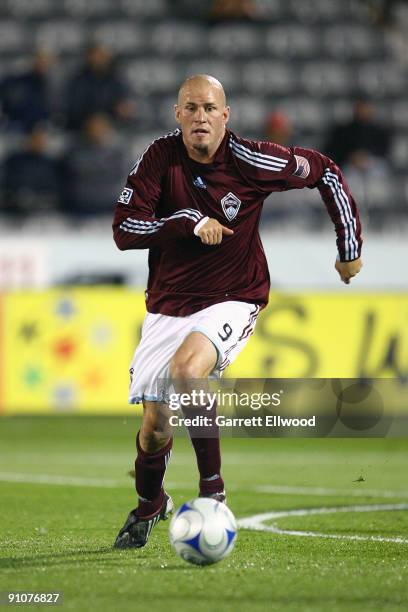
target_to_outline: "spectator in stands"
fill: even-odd
[[[248,20],[256,19],[258,15],[257,4],[252,0],[213,0],[209,13],[209,17],[213,21]]]
[[[376,120],[374,106],[369,100],[360,98],[354,104],[352,121],[344,124],[335,125],[329,134],[327,141],[322,150],[339,165],[343,167],[350,166],[370,173],[371,169],[375,170],[379,166],[386,166],[391,143],[391,134],[389,129],[382,125]]]
[[[128,86],[118,73],[110,51],[103,44],[95,43],[88,49],[83,67],[69,81],[66,94],[66,121],[68,129],[79,130],[87,117],[95,113],[102,112],[117,120],[128,121],[134,117],[134,106]]]
[[[293,132],[293,127],[287,115],[282,111],[272,111],[267,117],[265,124],[266,138],[270,141],[285,146],[290,146],[291,142],[290,142]]]
[[[48,132],[43,125],[37,125],[27,134],[24,149],[10,154],[5,158],[2,166],[1,181],[2,203],[0,207],[2,211],[14,216],[58,209],[59,204],[60,186],[60,175],[58,161],[49,154]]]
[[[80,139],[67,153],[62,163],[64,202],[64,210],[71,215],[89,216],[101,213],[112,213],[112,202],[117,200],[121,187],[121,180],[126,162],[122,149],[117,141],[111,122],[108,116],[101,113],[96,113],[86,118]]]
[[[51,114],[50,71],[54,61],[51,54],[44,50],[38,50],[35,54],[29,70],[16,74],[10,74],[4,77],[0,84],[0,102],[3,120],[7,129],[22,131],[31,131],[38,122],[49,121]]]
[[[395,22],[395,17],[394,13],[395,7],[398,3],[403,4],[405,0],[364,0],[364,2],[367,6],[369,10],[369,16],[372,21],[377,25],[385,27],[393,26],[397,25]]]

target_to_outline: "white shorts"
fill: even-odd
[[[159,314],[147,313],[143,324],[141,340],[135,351],[130,368],[131,379],[129,393],[129,403],[140,403],[143,399],[151,401],[166,401],[167,394],[163,389],[163,382],[168,381],[170,377],[169,364],[173,356],[186,337],[193,331],[202,332],[214,345],[218,354],[217,362],[210,378],[218,378],[226,367],[233,362],[244,347],[254,330],[260,306],[238,301],[226,301],[209,307],[186,317],[176,317]]]

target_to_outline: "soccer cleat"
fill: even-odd
[[[125,549],[126,548],[139,548],[145,546],[153,528],[160,520],[166,520],[173,511],[174,507],[173,501],[169,495],[165,492],[162,506],[156,514],[149,518],[140,517],[136,514],[137,508],[130,512],[124,525],[117,535],[114,545],[115,548]]]
[[[210,498],[214,499],[219,502],[222,503],[226,504],[226,496],[225,489],[224,491],[210,494],[204,494],[200,493],[199,495],[200,499],[201,497],[206,498]]]

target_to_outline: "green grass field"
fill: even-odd
[[[159,523],[144,550],[114,551],[111,545],[129,510],[136,505],[133,484],[127,473],[133,467],[135,420],[128,418],[61,417],[51,418],[4,418],[0,420],[0,456],[1,528],[0,591],[64,591],[63,609],[79,611],[83,610],[214,611],[278,610],[293,611],[391,611],[408,609],[408,439],[337,440],[333,439],[223,439],[223,474],[227,484],[229,505],[238,519],[266,512],[357,506],[352,512],[291,514],[265,522],[291,534],[241,529],[232,555],[218,565],[201,568],[186,564],[173,553],[167,538],[168,523]],[[177,506],[197,495],[197,477],[189,440],[177,437],[166,482]],[[388,504],[388,510],[362,511],[363,506]],[[340,536],[335,538],[314,536],[310,533]],[[303,537],[292,531],[308,532]]]

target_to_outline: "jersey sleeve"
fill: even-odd
[[[170,241],[193,236],[199,224],[205,223],[206,218],[200,211],[188,208],[178,210],[169,216],[156,218],[156,210],[161,197],[163,179],[169,164],[170,153],[168,147],[156,140],[144,153],[132,169],[127,179],[126,185],[119,196],[115,210],[113,224],[113,234],[115,242],[120,250],[151,248],[160,245],[164,245]]]
[[[336,232],[339,257],[341,261],[351,261],[360,257],[362,245],[361,230],[361,224],[357,207],[348,185],[337,165],[330,159],[316,150],[298,147],[285,147],[269,142],[242,142],[232,140],[230,146],[241,167],[251,182],[255,183],[257,189],[268,195],[273,192],[305,188],[317,188],[332,220]]]

